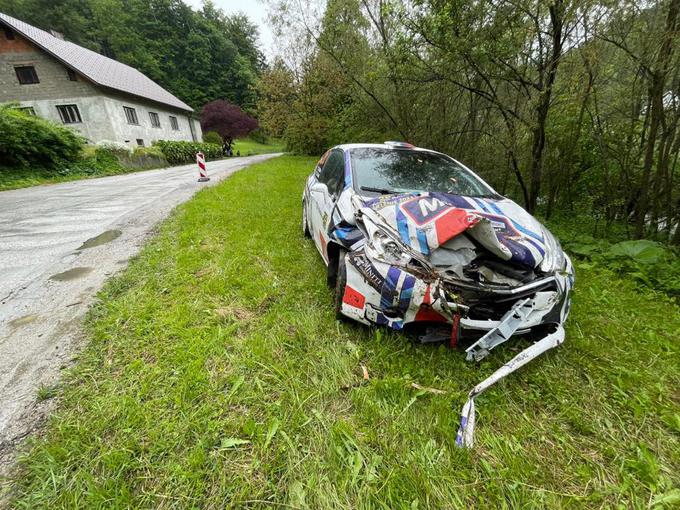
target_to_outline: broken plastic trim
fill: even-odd
[[[517,302],[513,306],[501,319],[498,325],[487,333],[480,339],[466,350],[468,361],[479,361],[488,355],[491,349],[509,340],[512,335],[525,324],[535,305],[535,300],[529,298]]]
[[[474,440],[475,410],[475,398],[494,384],[539,356],[545,352],[563,343],[565,336],[564,328],[558,324],[556,331],[548,335],[521,352],[497,370],[489,377],[477,385],[469,392],[468,399],[461,411],[461,422],[456,438],[456,445],[463,448],[469,448],[473,446]]]

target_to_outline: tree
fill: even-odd
[[[232,141],[236,138],[240,138],[246,136],[258,127],[257,120],[244,113],[239,106],[228,102],[224,100],[216,100],[205,104],[201,112],[201,127],[204,132],[213,131],[219,134],[227,146],[230,146]]]

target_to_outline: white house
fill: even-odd
[[[199,123],[192,117],[193,109],[136,69],[65,40],[57,32],[49,33],[0,12],[0,103],[17,102],[33,114],[72,127],[93,143],[103,140],[122,142],[134,146],[147,146],[156,140],[177,140],[200,141],[202,137]]]

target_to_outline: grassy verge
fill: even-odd
[[[517,372],[478,400],[477,447],[463,452],[454,446],[459,410],[469,389],[515,353],[514,345],[502,347],[478,367],[465,363],[463,353],[440,347],[414,345],[404,335],[336,322],[321,260],[311,242],[302,237],[299,226],[301,186],[314,160],[283,156],[241,172],[180,207],[127,270],[107,285],[89,319],[90,343],[64,388],[60,410],[23,460],[15,482],[17,508],[521,508],[660,508],[680,497],[680,415],[678,338],[680,334],[679,309],[662,295],[615,278],[612,273],[592,265],[579,268],[574,307],[563,346]],[[412,388],[412,383],[444,390],[442,395]],[[361,364],[367,367],[371,379],[363,381]]]
[[[281,152],[285,152],[285,145],[280,141],[272,139],[268,143],[264,144],[260,143],[248,138],[244,139],[237,139],[233,145],[234,154],[239,150],[242,156]]]
[[[140,171],[145,170],[140,168],[126,168],[118,166],[111,166],[110,168],[98,169],[96,171],[86,170],[80,170],[58,171],[50,169],[40,168],[12,168],[0,167],[0,191],[22,188],[44,184],[48,184],[55,183],[120,174],[136,171]]]

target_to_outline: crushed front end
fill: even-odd
[[[342,303],[342,314],[365,324],[377,324],[399,329],[409,324],[419,323],[431,326],[430,332],[421,337],[422,341],[447,341],[453,346],[465,339],[468,360],[480,361],[494,348],[518,334],[539,331],[543,337],[473,389],[464,408],[457,442],[462,446],[470,446],[473,440],[474,418],[474,398],[491,385],[547,350],[560,344],[564,338],[563,324],[569,313],[574,274],[572,264],[552,235],[514,203],[475,199],[439,193],[392,195],[356,204],[356,226],[363,235],[353,237],[352,246],[345,258],[346,282]]]

